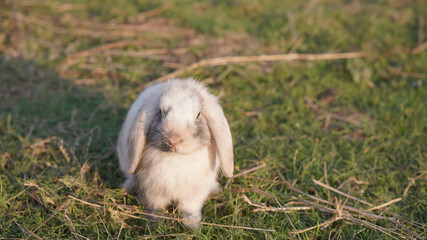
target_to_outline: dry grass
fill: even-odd
[[[425,71],[424,8],[398,1],[394,3],[342,3],[311,1],[298,5],[288,2],[289,10],[281,12],[281,4],[269,2],[230,3],[233,7],[211,2],[166,3],[155,6],[144,2],[145,9],[133,12],[134,6],[104,4],[20,1],[1,2],[0,19],[3,29],[0,33],[0,81],[4,88],[0,89],[0,204],[3,209],[0,238],[74,238],[78,239],[163,238],[253,238],[284,239],[345,238],[424,239],[427,231],[425,195],[426,125],[422,120],[425,115]],[[206,203],[202,232],[187,233],[175,211],[155,215],[144,212],[135,198],[121,189],[122,175],[118,172],[114,148],[118,130],[129,105],[142,88],[169,78],[194,75],[209,85],[221,98],[234,135],[237,174],[231,179],[223,180],[224,191]],[[156,217],[163,220],[153,224],[148,217]],[[330,4],[337,5],[335,10],[329,13]],[[384,16],[375,13],[380,8]]]

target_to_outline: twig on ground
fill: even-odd
[[[15,219],[14,221],[15,223],[24,234],[28,234],[28,230],[25,227],[20,225]],[[42,238],[33,233],[30,232],[28,236],[27,237],[27,238],[31,236],[36,238],[40,240],[42,240]]]
[[[343,209],[346,210],[360,214],[360,217],[362,217],[366,219],[376,219],[389,220],[389,221],[394,219],[395,218],[389,217],[387,217],[371,213],[366,211],[367,210],[359,209],[354,207],[348,206],[342,206]]]
[[[297,156],[299,152],[298,147],[295,151],[293,158],[293,163],[292,161],[293,165],[292,163],[293,167],[293,171],[296,172],[297,172],[296,165]]]
[[[345,193],[338,190],[328,185],[322,183],[314,179],[311,180],[316,184],[328,189],[334,192],[349,198],[360,202],[369,206],[373,206],[374,205],[370,203],[363,200],[357,198]]]
[[[100,222],[101,222],[104,228],[107,233],[107,234],[109,237],[109,239],[113,239],[113,238],[108,230],[108,228],[107,228],[103,219],[105,219],[101,216],[100,216],[99,211],[98,213],[97,209],[94,209],[94,210],[98,215],[99,219],[100,218]],[[105,211],[106,207],[105,209],[105,206],[101,209]]]
[[[363,213],[363,210],[354,209],[354,208],[346,206],[341,206],[338,204],[336,204],[337,209],[336,210],[319,204],[304,200],[302,200],[302,202],[315,207],[319,210],[325,212],[332,214],[336,214],[339,213],[337,217],[341,217],[341,219],[346,219],[355,222],[366,223],[367,221],[355,218],[348,212],[342,210],[352,209],[357,211],[354,212]],[[381,228],[382,232],[383,231],[387,230],[374,224],[367,225],[369,224],[363,224],[376,229]],[[393,220],[392,218],[382,217],[377,215],[371,214],[376,218],[388,220]],[[399,235],[399,233],[391,231],[394,233],[398,235]],[[309,229],[311,230],[317,227],[316,225],[316,227]]]
[[[124,226],[124,223],[122,223],[117,237],[116,239],[120,239],[120,237],[122,230]]]
[[[35,24],[41,27],[49,29],[54,32],[59,34],[70,35],[93,38],[100,38],[112,40],[124,37],[137,37],[144,33],[154,34],[159,37],[166,37],[188,35],[194,34],[194,30],[172,26],[164,21],[160,23],[154,23],[149,21],[142,24],[134,25],[136,24],[90,24],[93,29],[83,28],[85,26],[80,26],[80,28],[59,27],[52,24],[52,23],[38,18],[27,16],[21,13],[16,13],[16,17],[21,20],[22,23],[29,24]],[[13,12],[2,10],[0,10],[0,14],[6,15],[11,17],[15,16]]]
[[[207,66],[220,66],[230,64],[239,64],[251,62],[261,62],[282,61],[286,61],[305,60],[309,61],[332,60],[358,58],[365,56],[365,52],[348,52],[346,53],[336,53],[314,54],[300,54],[296,53],[284,54],[270,55],[248,56],[231,56],[214,58],[206,59],[200,61],[192,64],[156,79],[144,85],[148,87],[166,80],[172,78],[176,77],[186,72],[191,71],[197,68]]]
[[[339,190],[344,187],[347,183],[351,181],[359,185],[364,184],[371,184],[368,182],[364,182],[366,181],[359,180],[355,177],[351,177],[349,178],[340,184],[337,188]]]
[[[341,208],[348,211],[355,212],[366,218],[378,219],[389,220],[393,219],[393,218],[377,215],[367,211],[344,205],[345,206],[341,206]],[[303,192],[301,190],[294,188],[294,190],[300,191],[306,196],[313,199],[314,200],[327,204],[331,206],[335,206],[337,205],[329,201],[322,199],[316,197]],[[334,211],[334,210],[328,207],[317,204],[309,201],[303,200],[301,201],[304,202],[304,203],[318,207],[318,208],[322,208],[327,211]]]
[[[412,49],[411,53],[414,54],[418,54],[425,50],[427,47],[427,42],[425,42]]]
[[[300,200],[300,202],[307,205],[312,206],[323,212],[326,212],[332,214],[335,212],[335,209],[316,203],[306,200]]]
[[[258,90],[262,90],[263,88],[258,82],[254,80],[252,76],[249,75],[244,71],[240,68],[238,68],[236,67],[234,71],[241,77],[247,81],[249,83],[256,89]]]
[[[396,198],[398,199],[394,199],[388,202],[375,207],[373,207],[367,210],[368,211],[372,211],[374,210],[383,208],[389,205],[393,204],[402,200],[402,198]]]
[[[289,51],[289,53],[293,53],[301,46],[305,39],[302,37],[298,38],[295,42],[293,42],[292,46]]]
[[[170,237],[175,237],[172,239],[180,239],[179,236],[185,236],[189,234],[187,233],[173,233],[175,234],[170,234],[154,235],[153,236],[151,235],[144,236],[140,239],[168,239]],[[188,239],[192,239],[190,238],[185,238]]]
[[[71,158],[70,158],[66,148],[64,146],[64,140],[62,139],[60,139],[57,144],[59,148],[61,153],[62,153],[65,158],[67,163],[70,163],[71,162]]]
[[[306,172],[306,170],[310,168],[311,165],[315,162],[316,162],[317,158],[315,157],[314,157],[310,160],[311,161],[306,164],[305,165],[302,171],[302,172]]]
[[[387,232],[387,230],[397,235],[402,235],[389,229],[386,229],[370,222],[363,220],[359,219],[349,216],[346,218],[354,222],[358,222],[363,224],[364,225],[375,229],[378,230],[391,237],[394,239],[400,240],[399,239]]]
[[[170,7],[171,3],[170,2],[166,2],[166,3],[158,7],[151,10],[146,11],[138,14],[137,18],[138,20],[142,20],[147,18],[155,16],[166,10]]]
[[[267,164],[263,162],[261,165],[245,170],[233,176],[232,178],[228,179],[228,180],[225,186],[224,185],[224,189],[228,188],[229,185],[233,179],[247,174],[255,171],[259,169],[263,168],[267,166]]]
[[[201,225],[215,226],[218,227],[231,228],[248,230],[261,231],[271,232],[275,232],[276,231],[272,229],[252,228],[253,227],[238,226],[219,224],[204,222],[200,222]],[[182,219],[181,219],[170,217],[163,216],[139,211],[135,211],[134,213],[141,214],[147,216],[163,219],[171,220],[176,221],[182,221]],[[118,214],[132,218],[138,219],[149,220],[149,219],[138,216],[124,212],[119,211],[108,208],[109,211]],[[69,198],[90,206],[98,208],[102,208],[104,207],[98,204],[88,202],[74,197],[70,195],[69,194]],[[186,220],[188,222],[192,222],[187,220]]]
[[[259,206],[259,207],[251,211],[254,212],[263,212],[267,211],[276,212],[284,212],[284,211],[288,212],[304,210],[310,210],[314,208],[305,206],[289,207],[281,207],[279,208],[275,207],[263,206]]]
[[[290,232],[293,233],[302,233],[315,229],[325,226],[327,226],[331,224],[336,221],[343,219],[345,218],[343,217],[334,217],[330,219],[329,220],[315,226],[311,227],[301,230],[300,230],[296,232]]]
[[[102,208],[102,206],[97,204],[88,202],[81,199],[76,198],[70,195],[68,195],[68,199],[69,198],[73,200],[75,200],[84,204],[87,205],[98,208]]]
[[[232,66],[228,66],[226,70],[222,72],[219,76],[215,78],[215,81],[217,82],[221,81],[224,78],[230,73],[233,71],[233,67]]]
[[[247,174],[258,170],[259,169],[266,167],[267,165],[264,161],[262,164],[257,166],[243,171],[233,176],[232,178],[236,178]]]
[[[69,227],[71,232],[75,237],[77,239],[82,238],[87,239],[89,239],[85,237],[78,234],[75,229],[71,220],[68,216],[66,212],[67,212],[65,209],[64,216],[65,218],[69,224]]]
[[[25,190],[22,190],[22,191],[8,199],[5,203],[9,205],[12,200],[18,197],[24,193],[25,193]]]
[[[248,230],[261,231],[271,232],[275,232],[276,231],[272,229],[252,228],[253,227],[237,226],[229,225],[210,223],[204,222],[200,222],[201,225],[215,226],[218,227],[231,228]],[[178,221],[182,221],[181,219],[169,217],[162,216],[158,215],[150,214],[142,212],[135,212],[141,214],[169,220]],[[131,218],[147,220],[148,219],[144,218],[130,214],[122,212],[118,212],[118,213]],[[186,220],[186,222],[192,222],[190,221]]]
[[[336,210],[326,206],[320,204],[305,200],[300,200],[301,203],[309,205],[314,207],[321,211],[328,213],[333,214],[339,213],[338,216],[353,222],[361,223],[366,226],[373,228],[382,232],[393,238],[397,239],[396,237],[390,234],[395,234],[400,237],[412,239],[411,235],[417,238],[422,239],[418,234],[414,232],[410,229],[399,222],[399,219],[401,219],[412,225],[413,227],[417,227],[422,229],[422,231],[425,231],[425,225],[420,223],[414,222],[404,218],[392,212],[386,210],[385,213],[392,215],[393,217],[382,216],[368,212],[377,209],[382,208],[396,202],[400,201],[400,198],[396,199],[389,202],[367,210],[360,209],[349,206],[343,205],[342,206],[338,203],[333,203],[323,199],[313,196],[302,191],[292,186],[283,176],[280,172],[277,173],[286,186],[292,190],[314,200],[331,206],[335,206]],[[402,233],[399,233],[374,224],[362,219],[355,218],[350,212],[356,213],[361,215],[358,216],[367,219],[372,219],[376,220],[380,219],[389,221],[395,224],[400,226]],[[351,196],[347,194],[346,195],[340,194],[347,197]],[[328,189],[333,188],[326,185]],[[407,235],[408,232],[410,235]]]
[[[332,118],[340,121],[349,123],[353,124],[357,126],[358,126],[362,123],[358,120],[356,120],[352,118],[354,116],[344,117],[340,116],[336,114],[331,113],[327,113],[326,116],[321,116],[317,119],[321,119],[326,118],[324,119],[330,118],[328,119]]]
[[[188,48],[180,48],[172,49],[162,48],[160,49],[148,49],[137,51],[129,51],[111,50],[107,51],[106,54],[111,55],[121,56],[136,57],[144,57],[156,55],[179,55],[188,52]]]
[[[286,211],[282,212],[286,215],[285,216],[294,230],[294,231],[298,231],[297,230],[295,226],[291,220],[289,216]],[[280,202],[277,197],[274,198],[275,200],[281,208],[283,208],[282,204]],[[296,233],[297,237],[301,240],[302,240],[302,239],[299,234],[300,233]],[[292,236],[290,232],[289,231],[290,236]]]
[[[427,171],[422,172],[419,176],[418,176],[414,178],[411,177],[410,183],[407,186],[404,191],[403,196],[406,197],[409,190],[411,186],[415,185],[415,181],[422,177],[426,174],[427,174]]]
[[[267,193],[263,191],[256,187],[248,188],[242,188],[238,187],[240,188],[233,188],[232,191],[233,193],[237,193],[252,192],[262,195],[269,198],[274,199],[275,197],[274,195]]]
[[[404,229],[411,234],[417,238],[421,240],[424,240],[424,238],[423,238],[417,234],[415,233],[411,230],[405,226],[397,220],[394,220],[396,221],[392,221]]]
[[[279,176],[279,177],[287,187],[291,189],[291,190],[301,194],[310,198],[317,201],[331,205],[335,205],[334,204],[328,201],[311,195],[306,193],[299,189],[291,185],[284,177],[280,172],[279,170],[277,173]]]
[[[127,46],[136,46],[147,45],[147,42],[142,40],[127,40],[123,41],[118,41],[109,43],[93,48],[75,53],[68,56],[59,63],[56,67],[57,70],[62,71],[66,70],[72,64],[76,61],[72,61],[73,59],[78,58],[90,56],[93,54],[116,48],[121,48]]]
[[[229,200],[216,204],[217,207],[226,205],[227,204],[231,202],[233,202],[240,199],[245,198],[242,196],[246,196],[243,194],[236,198],[233,198],[233,200]]]

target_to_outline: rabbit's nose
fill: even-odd
[[[181,141],[175,143],[171,143],[171,146],[174,151],[177,151],[179,148],[179,144],[183,142],[183,140],[179,140]]]
[[[179,134],[173,133],[169,134],[168,133],[169,137],[168,135],[168,141],[170,145],[173,149],[175,151],[177,150],[179,145],[184,141],[182,137]]]

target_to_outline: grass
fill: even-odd
[[[164,1],[89,1],[48,1],[8,0],[0,3],[0,219],[0,239],[31,238],[41,239],[68,238],[113,239],[117,238],[278,239],[383,239],[402,238],[402,233],[414,237],[427,238],[426,176],[427,172],[427,50],[414,54],[410,51],[425,42],[427,7],[426,1],[261,1],[187,0],[168,3]],[[236,174],[263,164],[266,166],[233,179],[224,191],[206,202],[203,222],[218,224],[223,226],[203,225],[201,232],[189,233],[179,221],[165,220],[158,223],[148,223],[136,198],[126,193],[121,187],[123,180],[114,151],[117,134],[129,106],[146,83],[202,59],[233,55],[348,52],[363,51],[368,55],[355,59],[313,62],[307,61],[236,64],[225,66],[199,68],[180,76],[194,76],[208,84],[213,93],[220,96],[234,139]],[[368,218],[352,212],[355,221],[344,219],[296,235],[289,232],[310,228],[331,219],[338,214],[312,205],[315,201],[291,190],[279,177],[278,171],[295,187],[310,195],[335,203],[334,210],[338,205],[366,209],[372,208],[315,184],[313,178],[376,206],[401,197],[397,202],[371,212],[380,216],[391,216],[391,212],[406,218],[402,222],[415,236],[392,221]],[[309,210],[283,212],[257,211],[254,204],[276,207],[302,206],[302,200],[311,201]],[[119,41],[135,41],[126,46],[91,52],[85,57],[73,57],[72,54]],[[238,229],[231,226],[244,226],[275,231]],[[221,178],[224,186],[228,179]]]

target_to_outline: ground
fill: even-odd
[[[119,238],[276,239],[399,239],[403,238],[422,239],[427,237],[427,22],[427,1],[312,0],[308,1],[239,0],[179,1],[59,1],[7,0],[0,3],[0,207],[0,239],[23,238],[49,239],[64,238],[115,239]],[[183,226],[177,213],[165,213],[163,222],[151,223],[136,198],[121,188],[124,179],[119,170],[115,150],[116,139],[127,110],[140,91],[150,83],[172,73],[180,77],[192,76],[207,84],[213,93],[219,97],[233,134],[236,177],[230,180],[219,177],[224,190],[205,203],[202,231],[189,233]],[[303,59],[291,61],[260,61],[191,65],[211,58],[288,54],[297,53]],[[344,53],[357,53],[352,58],[328,60],[304,59],[307,54]]]

